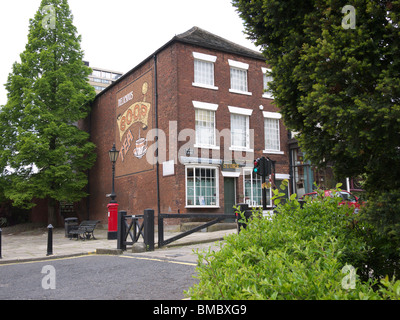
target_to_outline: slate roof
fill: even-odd
[[[122,80],[132,72],[169,46],[175,42],[179,42],[199,46],[205,48],[212,49],[224,52],[241,55],[247,57],[264,61],[265,63],[265,57],[259,52],[252,50],[223,38],[198,27],[196,26],[181,34],[175,36],[161,47],[158,49],[151,55],[122,76],[95,96],[96,98],[102,95]]]
[[[195,26],[189,30],[181,34],[175,36],[171,41],[177,41],[207,48],[240,55],[256,59],[265,60],[265,59],[261,53],[247,48],[230,41],[207,31]]]

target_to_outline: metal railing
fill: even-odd
[[[158,219],[158,247],[160,248],[172,242],[180,239],[193,233],[201,230],[219,222],[226,219],[236,219],[236,214],[216,214],[200,213],[195,214],[159,214]],[[172,218],[186,219],[188,218],[215,219],[205,223],[199,226],[197,226],[189,230],[165,240],[164,237],[164,220]]]
[[[223,220],[232,219],[238,223],[238,216],[236,214],[226,214],[222,213],[218,214],[210,213],[188,213],[182,214],[176,213],[162,214],[162,213],[158,215],[158,249],[175,241],[215,224]],[[154,209],[145,209],[143,215],[127,215],[127,211],[118,211],[117,249],[126,250],[126,245],[132,245],[138,241],[141,235],[143,237],[147,252],[148,251],[154,251],[155,240],[154,227]],[[165,240],[164,227],[164,219],[203,219],[212,220],[176,235]],[[248,205],[242,204],[245,210],[248,209]]]
[[[150,209],[145,209],[143,215],[127,215],[127,212],[122,210],[118,212],[118,219],[117,242],[117,249],[126,250],[126,245],[131,245],[137,242],[142,235],[146,246],[146,250],[150,251],[154,251],[154,210]],[[131,239],[131,241],[128,240],[128,235]],[[141,223],[139,219],[143,221]],[[130,222],[127,221],[130,219]]]

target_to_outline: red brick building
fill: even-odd
[[[115,171],[115,190],[120,210],[125,210],[130,214],[141,214],[145,208],[152,208],[156,213],[175,213],[202,212],[225,213],[232,212],[232,205],[244,202],[254,206],[261,205],[261,178],[252,174],[253,159],[264,156],[276,161],[276,183],[289,178],[288,135],[278,110],[272,104],[272,97],[264,90],[268,88],[267,66],[261,54],[233,43],[199,28],[195,27],[175,37],[95,97],[91,114],[84,124],[91,135],[91,139],[97,146],[97,160],[89,175],[89,197],[80,212],[80,217],[100,220],[107,224],[107,204],[111,200],[105,196],[111,192],[112,168],[108,154],[114,143],[120,152]]]

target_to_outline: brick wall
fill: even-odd
[[[218,104],[218,109],[215,114],[216,130],[230,129],[230,115],[228,106],[252,109],[253,113],[250,117],[250,129],[254,129],[254,157],[266,156],[277,161],[276,173],[289,174],[287,132],[280,120],[281,150],[285,154],[263,154],[264,144],[264,119],[262,111],[277,112],[271,100],[263,98],[263,76],[260,67],[267,67],[263,61],[198,47],[178,42],[173,42],[157,53],[158,128],[160,132],[159,139],[159,155],[162,161],[175,159],[174,175],[163,177],[163,163],[159,163],[160,209],[162,213],[175,212],[224,212],[224,178],[218,169],[220,209],[185,209],[186,197],[185,166],[180,160],[186,148],[190,147],[189,138],[184,141],[177,141],[178,134],[184,129],[195,129],[195,109],[192,101],[197,101]],[[98,96],[94,102],[90,118],[85,124],[90,130],[92,140],[97,146],[97,160],[95,165],[90,171],[88,208],[91,219],[98,219],[107,224],[107,205],[110,199],[105,196],[111,192],[112,172],[108,152],[118,136],[117,127],[117,98],[121,91],[143,75],[150,72],[153,77],[151,120],[151,128],[156,128],[155,100],[155,63],[153,57],[149,59],[129,72],[115,84]],[[157,214],[157,165],[146,166],[146,171],[116,176],[115,189],[120,210],[127,210],[129,214],[141,214],[145,208],[153,208]],[[193,86],[194,76],[193,51],[218,56],[214,68],[216,90],[201,88]],[[248,75],[248,91],[253,92],[251,96],[229,92],[230,84],[230,70],[228,59],[249,64]],[[203,150],[203,154],[198,153],[199,157],[210,157],[219,152],[221,159],[224,154],[224,139],[216,143],[220,146],[220,150]],[[240,202],[239,195],[243,193],[243,179],[242,174],[236,181],[236,201]],[[149,150],[154,151],[150,147],[155,141],[148,141]],[[120,158],[116,165],[122,165]],[[259,105],[263,105],[264,109],[260,110]]]

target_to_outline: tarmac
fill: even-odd
[[[108,231],[105,229],[100,229],[96,228],[94,232],[95,239],[83,240],[65,238],[65,228],[54,228],[52,233],[53,243],[51,255],[47,255],[48,251],[48,229],[43,227],[25,231],[14,231],[13,228],[3,228],[0,244],[0,264],[8,264],[30,262],[95,254],[122,255],[129,255],[143,258],[144,259],[154,259],[184,261],[188,263],[197,263],[197,258],[196,251],[206,251],[210,248],[213,250],[218,250],[225,236],[233,233],[237,233],[237,229],[219,230],[211,232],[196,232],[171,243],[171,244],[158,249],[157,240],[157,234],[155,234],[155,251],[150,251],[137,253],[132,251],[132,246],[127,245],[127,251],[117,250],[117,240],[107,240]],[[181,232],[166,232],[163,239],[167,239],[180,233]],[[142,236],[137,243],[143,243]]]

